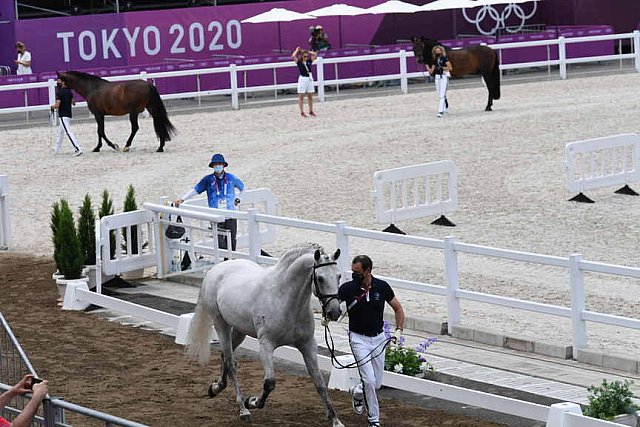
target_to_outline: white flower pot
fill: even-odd
[[[56,281],[60,295],[60,296],[63,300],[65,295],[67,285],[73,283],[84,283],[88,285],[89,279],[89,278],[85,276],[78,279],[66,279],[65,280],[63,276],[60,276]]]
[[[84,267],[83,271],[83,275],[88,277],[89,281],[88,280],[88,285],[89,289],[95,289],[97,285],[96,280],[96,265],[88,265]]]
[[[618,424],[633,427],[639,427],[638,420],[640,412],[635,412],[637,413],[619,415],[613,418],[611,421]]]
[[[138,280],[144,278],[144,268],[134,270],[125,272],[124,271],[121,275],[122,279],[127,280]]]
[[[59,278],[64,276],[57,270],[52,274],[52,279],[55,281]]]

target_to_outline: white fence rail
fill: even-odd
[[[636,71],[640,73],[640,30],[632,33],[570,38],[560,37],[556,39],[525,42],[495,44],[489,46],[501,52],[504,50],[539,46],[558,47],[559,59],[551,59],[550,48],[547,60],[501,65],[500,70],[508,70],[535,67],[547,67],[558,66],[560,79],[567,79],[567,65],[573,64],[619,60],[632,60]],[[392,80],[399,79],[401,93],[408,94],[408,78],[424,78],[424,72],[407,73],[407,59],[414,57],[413,52],[401,51],[392,53],[331,58],[319,58],[316,62],[316,73],[319,101],[326,101],[325,90],[326,86]],[[118,81],[140,79],[145,80],[184,76],[195,76],[199,83],[199,76],[223,73],[229,74],[229,87],[224,89],[170,93],[162,95],[163,99],[185,98],[218,95],[230,95],[232,109],[239,109],[239,95],[252,93],[272,90],[277,97],[277,90],[292,89],[296,87],[296,83],[277,84],[275,74],[276,69],[294,67],[294,63],[290,62],[242,65],[232,64],[226,67],[151,73],[144,71],[136,75],[106,77],[107,80]],[[600,56],[590,56],[574,58],[567,58],[566,48],[568,44],[602,41],[606,40],[630,40],[633,47],[633,53],[622,53]],[[338,78],[338,65],[355,62],[388,60],[398,58],[398,73],[347,78],[342,79]],[[48,110],[55,100],[55,81],[51,79],[46,82],[0,86],[0,91],[25,90],[48,87],[49,100],[47,104],[29,106],[25,91],[25,107],[0,108],[0,114],[44,110]],[[266,69],[274,70],[274,83],[269,85],[247,86],[246,72]],[[337,78],[329,80],[324,79],[324,66],[333,66]],[[242,72],[244,84],[239,87],[237,74]],[[86,106],[86,102],[79,102],[77,106]]]
[[[4,175],[0,175],[0,249],[9,249],[11,242],[11,223],[8,198],[9,192],[9,185],[8,176]]]
[[[622,185],[640,181],[640,134],[623,134],[614,136],[584,140],[568,143],[565,148],[565,185],[567,190],[571,192],[583,192],[587,190],[609,186]]]
[[[457,166],[452,160],[440,161],[378,171],[373,174],[373,194],[376,220],[380,223],[395,223],[395,221],[422,218],[427,216],[442,215],[456,210],[458,202],[457,191]]]
[[[566,258],[457,242],[452,236],[443,240],[394,234],[352,227],[343,222],[332,224],[262,214],[250,208],[247,212],[227,211],[222,213],[246,223],[249,241],[248,253],[220,250],[225,257],[246,258],[268,264],[276,262],[273,258],[262,256],[259,230],[264,223],[332,234],[343,255],[339,259],[339,268],[345,278],[350,275],[350,238],[361,238],[373,241],[391,242],[440,250],[444,256],[443,268],[446,280],[445,286],[385,277],[394,287],[444,296],[445,300],[449,333],[457,326],[461,326],[461,304],[463,300],[474,301],[571,319],[572,329],[573,358],[577,358],[578,351],[587,347],[587,321],[596,323],[640,330],[640,319],[623,317],[587,310],[585,301],[584,274],[589,272],[640,279],[640,268],[585,261],[579,253]],[[567,307],[493,295],[461,289],[458,267],[458,257],[460,253],[472,254],[487,257],[556,267],[568,270],[570,280],[567,284],[571,298],[571,306]],[[164,232],[158,212],[180,213],[184,221],[193,220],[218,223],[222,216],[213,209],[209,212],[174,208],[145,203],[144,208],[154,212],[142,217],[138,229],[148,226],[150,214],[155,238],[149,241],[164,242],[156,252],[156,267],[160,278],[167,269],[160,253],[174,249],[163,237]],[[217,256],[217,247],[203,245],[195,247],[194,251]],[[114,228],[128,226],[119,222]]]

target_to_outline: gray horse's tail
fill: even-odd
[[[186,354],[193,360],[197,360],[202,366],[206,366],[210,358],[210,343],[212,336],[212,328],[213,320],[209,313],[203,298],[204,292],[204,284],[196,307],[194,316],[191,322],[187,339]]]

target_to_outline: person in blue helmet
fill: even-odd
[[[186,200],[196,195],[206,191],[207,195],[208,205],[211,208],[234,210],[240,204],[242,192],[244,191],[244,183],[236,176],[225,171],[228,164],[222,154],[216,153],[212,157],[208,167],[213,168],[213,174],[207,175],[200,180],[197,184],[180,198],[174,201],[175,206],[178,207]],[[237,219],[233,218],[226,218],[225,222],[218,224],[219,231],[229,230],[231,235],[231,250],[236,251]],[[226,250],[228,247],[226,235],[219,233],[218,238],[219,247]]]

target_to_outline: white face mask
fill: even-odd
[[[215,173],[220,174],[223,170],[225,168],[221,165],[214,165],[213,169]]]

